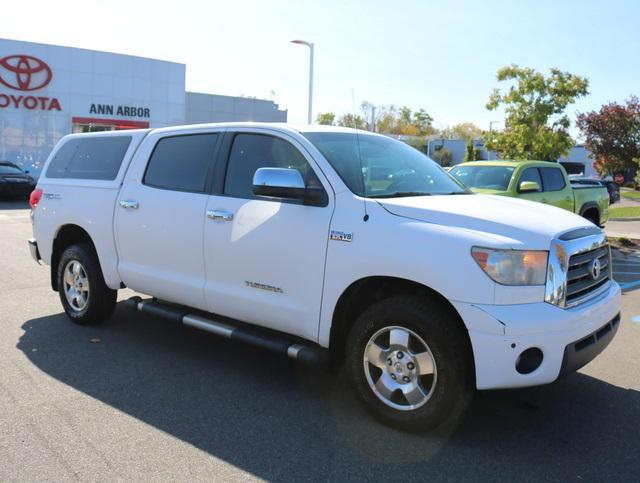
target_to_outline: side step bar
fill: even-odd
[[[144,300],[136,296],[127,300],[126,305],[138,311],[166,319],[209,332],[229,339],[246,343],[282,354],[305,363],[313,364],[324,363],[327,359],[327,350],[322,348],[304,345],[285,338],[285,337],[259,330],[253,330],[247,327],[238,327],[214,320],[191,314],[184,309],[159,303],[152,299]]]

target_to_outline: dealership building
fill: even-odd
[[[287,112],[270,100],[189,92],[185,88],[185,64],[104,52],[10,40],[0,39],[0,159],[13,162],[37,175],[51,150],[60,138],[70,133],[154,127],[210,122],[248,121],[287,122]]]

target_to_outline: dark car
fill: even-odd
[[[36,186],[36,181],[25,171],[13,163],[6,161],[0,161],[0,197],[6,198],[11,197],[15,197],[28,198],[30,194]]]
[[[620,190],[618,185],[613,181],[608,181],[600,180],[589,178],[571,178],[570,181],[572,185],[581,185],[602,186],[606,188],[609,194],[610,205],[620,201]]]

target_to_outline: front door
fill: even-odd
[[[327,245],[334,198],[328,195],[326,206],[306,206],[296,202],[270,198],[257,198],[252,192],[252,181],[255,171],[262,167],[285,167],[299,169],[308,186],[322,187],[330,194],[329,185],[314,163],[294,140],[267,134],[259,131],[228,133],[231,138],[227,150],[227,168],[218,193],[210,197],[207,204],[207,213],[211,216],[206,221],[204,229],[205,244],[204,249],[206,276],[205,296],[209,310],[219,314],[301,336],[313,340],[317,338]]]
[[[132,167],[139,170],[139,176],[128,176],[120,192],[119,204],[116,208],[115,230],[119,254],[119,274],[128,287],[161,299],[206,310],[204,296],[203,229],[212,167],[218,134],[209,133],[166,137],[158,139],[146,166]]]
[[[526,181],[535,182],[538,186],[538,190],[536,191],[519,192],[519,197],[531,201],[547,203],[543,189],[542,180],[539,171],[537,167],[531,167],[523,170],[518,181],[518,191],[521,183]]]

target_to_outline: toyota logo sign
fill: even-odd
[[[49,66],[43,61],[35,57],[27,55],[11,55],[0,59],[0,83],[12,89],[23,91],[32,91],[41,89],[48,85],[52,78],[52,72]]]

